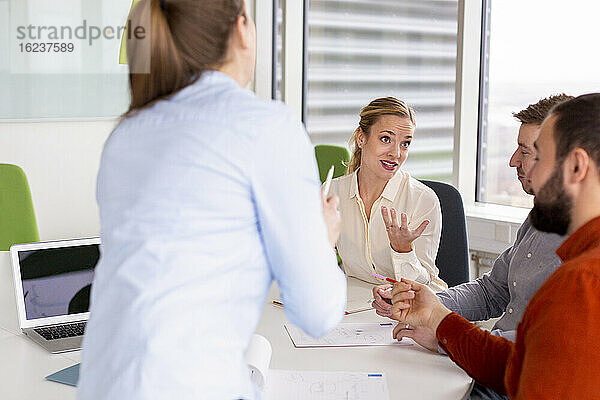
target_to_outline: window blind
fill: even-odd
[[[308,61],[306,78],[308,90],[305,94],[305,124],[314,144],[324,143],[346,145],[358,122],[360,109],[376,97],[393,96],[404,100],[416,110],[417,128],[407,161],[403,168],[415,177],[446,181],[451,181],[454,119],[458,1],[454,0],[310,0],[307,18],[308,39],[307,48]]]

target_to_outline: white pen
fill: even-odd
[[[333,176],[334,170],[334,166],[332,165],[329,170],[324,184],[324,190],[323,188],[324,193],[326,199],[327,198],[329,191],[331,183]]]

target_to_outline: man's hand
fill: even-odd
[[[438,353],[438,342],[434,332],[430,329],[426,327],[418,327],[406,326],[409,324],[402,323],[398,323],[393,331],[393,337],[399,341],[403,338],[410,338],[423,347],[433,352]]]
[[[391,294],[392,284],[385,284],[373,287],[373,294],[374,300],[371,305],[375,308],[377,314],[384,317],[391,317],[391,300],[392,296]]]
[[[425,285],[409,280],[403,279],[394,285],[392,292],[392,301],[391,318],[395,319],[406,324],[417,327],[426,327],[436,332],[438,326],[442,319],[451,312],[439,300],[433,291]]]

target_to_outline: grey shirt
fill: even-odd
[[[516,328],[522,317],[529,300],[539,288],[562,262],[555,252],[566,237],[555,234],[544,233],[534,229],[531,225],[528,217],[518,230],[515,243],[497,258],[491,270],[476,280],[459,285],[437,294],[442,303],[451,310],[471,321],[476,321],[499,317],[504,313],[501,319],[494,325],[492,333],[506,338],[514,342],[516,338]]]

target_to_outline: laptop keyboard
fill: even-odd
[[[82,336],[84,333],[86,322],[79,322],[77,323],[69,324],[53,326],[33,329],[36,332],[47,340],[53,340],[72,337],[78,336]]]

